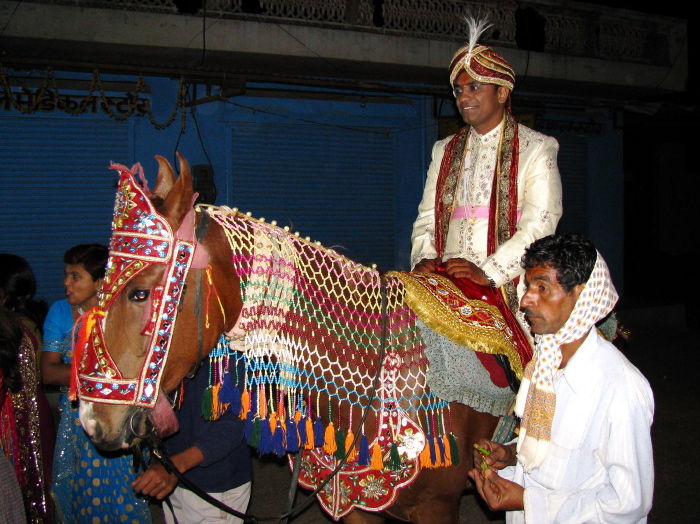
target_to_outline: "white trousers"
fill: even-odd
[[[173,512],[166,500],[162,505],[166,524],[189,524],[212,523],[242,524],[242,520],[211,505],[187,489],[176,487],[169,497]],[[242,513],[246,511],[249,503],[251,492],[251,483],[249,482],[236,488],[221,493],[209,493],[209,495],[226,505]]]

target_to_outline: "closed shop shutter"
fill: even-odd
[[[75,118],[52,118],[28,116],[3,116],[0,120],[0,199],[0,251],[23,256],[32,266],[38,282],[37,296],[51,302],[63,298],[63,253],[73,245],[93,242],[108,243],[111,232],[111,221],[117,181],[115,172],[109,169],[110,160],[123,163],[132,158],[130,124],[109,119]]]
[[[288,225],[292,230],[330,247],[365,265],[376,264],[382,271],[396,268],[396,194],[392,139],[387,129],[364,128],[360,131],[340,128],[308,125],[277,125],[248,123],[231,127],[232,181],[232,205],[244,212],[250,211],[256,218],[264,217],[268,222],[276,220],[280,226]]]
[[[587,138],[563,134],[557,135],[553,134],[558,141],[560,146],[558,157],[558,167],[562,178],[563,194],[563,215],[557,229],[557,233],[569,233],[574,232],[588,235],[588,200],[587,177],[588,162],[587,147]]]

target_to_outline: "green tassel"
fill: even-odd
[[[203,392],[201,406],[202,417],[206,420],[213,420],[214,413],[213,412],[213,388],[210,386]]]
[[[450,449],[451,458],[453,466],[459,464],[459,454],[457,445],[456,438],[453,433],[450,433],[448,437]]]
[[[253,429],[252,431],[250,445],[257,449],[260,441],[260,418],[256,417],[253,424]]]
[[[387,463],[388,468],[394,471],[397,471],[401,469],[401,459],[398,450],[398,445],[394,442],[391,447],[390,452],[390,456],[388,464]]]
[[[343,431],[340,427],[336,433],[336,441],[337,449],[334,454],[335,458],[338,460],[342,460],[345,456],[346,452],[345,447],[345,436]]]

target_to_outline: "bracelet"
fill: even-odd
[[[497,287],[495,282],[490,276],[485,273],[484,274],[487,279],[488,279],[489,283],[487,287],[494,288],[496,288]]]

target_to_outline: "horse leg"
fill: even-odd
[[[463,404],[451,403],[451,412],[453,431],[457,440],[459,463],[453,466],[430,469],[422,469],[415,482],[408,487],[401,490],[396,502],[388,512],[416,524],[459,523],[459,501],[469,480],[467,474],[473,468],[473,445],[481,438],[491,438],[499,419],[487,413],[479,412]]]

